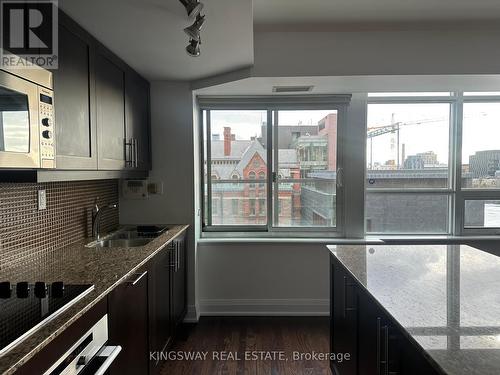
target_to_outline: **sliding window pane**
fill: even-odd
[[[474,189],[500,189],[500,103],[465,103],[464,108],[462,154],[462,187]]]
[[[449,143],[450,121],[450,104],[444,103],[423,103],[393,104],[369,104],[368,109],[367,144],[367,188],[447,188],[449,184]]]
[[[276,181],[273,185],[273,225],[280,227],[336,227],[336,182],[337,160],[337,137],[338,115],[336,110],[286,110],[274,112],[275,123],[274,132],[276,137],[274,153]]]
[[[267,133],[267,112],[255,110],[215,110],[209,112],[210,118],[210,133],[209,137],[210,149],[210,160],[205,159],[205,165],[210,164],[210,177],[209,182],[212,194],[211,207],[211,224],[215,226],[242,225],[247,226],[260,225],[267,225],[267,152],[263,138]]]
[[[440,234],[448,232],[449,199],[448,195],[435,194],[391,193],[370,193],[368,192],[366,196],[366,231],[370,233],[383,233],[406,234],[418,233],[421,234]]]
[[[244,183],[237,181],[228,181],[212,180],[212,225],[216,226],[219,225],[227,226],[236,225],[242,225],[246,226],[253,225],[267,225],[267,206],[266,202],[267,194],[267,190],[265,186],[261,188],[252,183]]]
[[[500,228],[500,200],[466,200],[465,205],[464,224],[465,228]]]

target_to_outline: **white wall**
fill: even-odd
[[[202,315],[325,315],[329,313],[329,256],[325,245],[275,244],[220,244],[200,243],[198,246],[200,310]]]
[[[193,143],[193,101],[191,91],[187,82],[152,82],[151,87],[151,118],[152,162],[153,168],[150,174],[150,181],[162,181],[164,186],[164,195],[152,195],[146,200],[125,200],[121,197],[120,206],[120,220],[121,224],[132,223],[169,223],[190,224],[187,240],[188,257],[188,313],[194,314],[195,296],[195,284],[194,271],[196,266],[194,232],[194,166]]]
[[[455,30],[437,30],[342,32],[256,32],[255,37],[255,66],[248,73],[255,77],[288,76],[356,76],[359,85],[360,76],[392,75],[447,74],[500,74],[500,30]],[[194,230],[189,234],[189,299],[191,318],[195,318],[194,309],[199,301],[201,314],[324,314],[328,312],[328,254],[324,245],[302,244],[274,244],[200,243],[196,254]],[[165,195],[138,202],[122,202],[121,222],[169,222],[194,223],[199,202],[194,202],[196,174],[199,168],[197,147],[193,147],[193,137],[198,136],[193,130],[193,97],[188,83],[158,82],[152,84],[152,111],[153,169],[151,178],[165,181]],[[361,125],[366,114],[358,107],[351,120]],[[365,164],[361,159],[346,167],[359,168]],[[406,76],[405,83],[412,79]],[[360,234],[356,229],[352,235]]]
[[[252,76],[256,77],[277,76],[319,76],[374,75],[471,74],[493,74],[500,73],[500,35],[500,29],[486,30],[467,28],[440,29],[436,28],[432,30],[385,30],[313,32],[254,32],[254,65]]]

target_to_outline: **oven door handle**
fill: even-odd
[[[103,363],[99,369],[95,372],[95,375],[104,375],[116,358],[120,352],[121,352],[122,348],[121,346],[104,346],[98,354],[97,356],[100,357],[106,357],[105,361]]]

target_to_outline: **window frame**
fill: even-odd
[[[482,228],[478,227],[474,228],[465,226],[465,202],[468,200],[500,200],[500,189],[463,188],[461,183],[463,158],[462,157],[463,113],[464,105],[468,103],[500,103],[500,95],[466,95],[463,91],[457,94],[461,112],[457,122],[458,133],[457,152],[457,159],[456,172],[457,176],[456,213],[456,221],[455,230],[458,235],[470,236],[479,235],[479,236],[500,235],[500,228]]]
[[[211,124],[210,111],[251,110],[267,111],[267,130],[266,164],[268,165],[266,178],[262,183],[256,174],[256,179],[248,182],[258,185],[265,183],[266,188],[267,216],[267,225],[215,225],[211,224],[212,216],[211,201],[212,197],[211,176],[211,163],[207,162],[206,177],[204,168],[200,168],[201,219],[201,237],[247,237],[251,232],[251,236],[272,237],[289,237],[293,232],[293,237],[342,237],[344,233],[344,187],[337,182],[336,203],[336,227],[280,227],[274,226],[273,216],[275,212],[279,217],[278,209],[279,201],[276,201],[276,209],[273,194],[274,151],[277,144],[277,126],[275,126],[273,116],[274,112],[282,110],[336,110],[338,115],[337,144],[337,171],[342,171],[343,149],[341,139],[347,126],[347,109],[351,99],[351,95],[324,95],[292,96],[281,95],[275,96],[197,96],[199,116],[199,130],[201,135],[199,145],[200,165],[205,166],[205,156],[207,161],[211,160],[211,148],[210,144]],[[207,187],[205,193],[205,183]]]
[[[370,104],[448,104],[450,112],[449,117],[448,158],[448,180],[447,187],[439,188],[370,188],[366,182],[367,178],[365,178],[365,206],[364,229],[365,235],[389,235],[417,236],[422,235],[448,235],[453,234],[455,226],[455,215],[454,211],[456,190],[456,164],[457,150],[455,142],[457,138],[457,94],[451,91],[449,96],[441,95],[431,96],[370,96],[368,93],[367,106],[367,128],[368,126],[368,112]],[[447,196],[448,200],[447,227],[445,233],[435,232],[385,232],[367,231],[366,201],[369,193],[386,194],[411,194],[434,195],[432,194]],[[367,155],[365,159],[365,173],[368,174]],[[368,148],[368,138],[365,136],[365,147]]]

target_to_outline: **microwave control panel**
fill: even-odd
[[[39,119],[40,123],[39,125],[40,133],[39,137],[40,141],[40,156],[41,168],[55,168],[55,140],[54,117],[53,93],[44,89],[40,89],[39,96],[40,94],[39,103]]]

